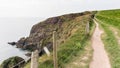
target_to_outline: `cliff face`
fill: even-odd
[[[16,42],[16,46],[19,48],[21,48],[27,50],[32,50],[32,51],[36,49],[38,49],[42,50],[43,46],[47,46],[49,48],[47,49],[52,49],[52,34],[54,30],[57,32],[57,38],[58,44],[60,44],[64,43],[67,38],[68,38],[74,33],[81,23],[84,24],[91,21],[91,19],[95,16],[91,13],[93,12],[85,12],[81,13],[69,14],[56,17],[48,18],[48,19],[33,26],[30,33],[29,37],[24,38],[24,37],[17,41],[19,42]]]

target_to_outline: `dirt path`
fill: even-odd
[[[90,64],[90,68],[111,68],[110,64],[109,59],[106,52],[104,48],[104,44],[103,44],[101,39],[101,35],[103,32],[103,31],[99,29],[99,27],[98,23],[94,20],[94,21],[96,24],[96,28],[94,33],[92,37],[92,46],[94,51],[93,54],[93,60]]]

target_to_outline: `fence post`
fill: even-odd
[[[38,68],[38,56],[39,58],[38,54],[38,50],[34,50],[36,51],[32,52],[31,59],[31,68]]]
[[[58,68],[57,61],[57,51],[56,38],[56,31],[53,31],[53,58],[54,64],[54,68]]]
[[[89,21],[86,25],[86,34],[89,34]]]
[[[50,52],[47,47],[45,47],[43,48],[48,57],[50,56]]]

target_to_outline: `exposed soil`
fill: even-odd
[[[94,33],[92,37],[92,46],[94,51],[93,54],[93,59],[91,63],[90,64],[89,68],[111,68],[111,66],[109,60],[109,59],[106,52],[104,48],[104,44],[103,44],[101,39],[101,35],[103,32],[103,31],[99,29],[99,27],[98,23],[94,20],[94,21],[96,24],[96,28]]]

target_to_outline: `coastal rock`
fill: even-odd
[[[16,42],[8,42],[8,44],[13,45],[13,46],[16,45]]]
[[[16,43],[17,48],[23,48],[23,46],[25,43],[26,38],[24,36],[23,38],[19,38],[21,39]]]
[[[26,56],[31,57],[31,54],[33,53],[29,53],[25,54]]]

